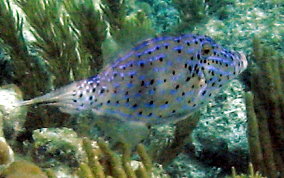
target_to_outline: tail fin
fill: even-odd
[[[67,113],[74,113],[78,112],[77,106],[73,104],[74,94],[74,92],[76,92],[78,84],[78,82],[74,82],[70,84],[61,88],[55,90],[42,96],[37,97],[30,100],[23,101],[19,101],[17,104],[18,106],[22,106],[38,104],[49,105],[58,106],[61,111]]]

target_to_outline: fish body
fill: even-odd
[[[72,113],[78,113],[84,111],[90,111],[100,116],[126,121],[134,121],[146,123],[165,123],[180,120],[192,114],[196,111],[224,87],[224,85],[237,76],[247,67],[247,61],[245,56],[241,53],[227,50],[216,43],[209,37],[190,34],[177,36],[159,37],[145,41],[138,45],[123,56],[104,68],[98,75],[79,81],[74,82],[66,86],[45,95],[22,103],[24,105],[39,103],[47,103],[58,106],[63,112]]]

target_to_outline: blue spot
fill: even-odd
[[[161,109],[165,109],[169,107],[169,105],[168,104],[164,104],[160,106]]]
[[[139,93],[137,93],[133,96],[136,97],[140,97],[143,96]]]
[[[173,64],[173,62],[169,60],[168,59],[167,64],[168,66],[172,66]]]
[[[144,75],[140,75],[138,79],[141,80],[145,80],[146,77]]]
[[[154,95],[155,93],[156,92],[152,89],[150,90],[149,90],[148,94],[150,95]]]
[[[133,87],[134,85],[132,83],[128,83],[127,86],[129,88]]]
[[[157,67],[155,67],[154,70],[155,72],[159,72],[161,70]]]
[[[183,101],[183,98],[182,97],[178,97],[177,96],[176,101],[179,102]]]
[[[172,89],[171,91],[170,89],[170,94],[173,95],[177,93],[177,90]]]

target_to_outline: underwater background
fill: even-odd
[[[284,0],[83,0],[0,0],[0,164],[0,177],[36,178],[41,177],[155,177],[191,177],[195,178],[216,177],[248,177],[247,173],[252,177],[284,177],[284,22]],[[129,128],[118,123],[107,123],[96,120],[88,115],[72,116],[60,112],[56,107],[48,106],[12,107],[17,100],[34,98],[73,81],[89,77],[98,74],[101,69],[143,40],[162,35],[178,35],[188,33],[207,35],[213,38],[217,43],[234,50],[244,52],[249,62],[248,68],[238,79],[231,81],[227,87],[197,113],[186,119],[173,124],[151,126],[146,134],[136,128]]]

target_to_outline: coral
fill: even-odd
[[[37,166],[32,163],[25,161],[15,161],[17,162],[13,162],[11,165],[1,172],[0,176],[6,178],[20,178],[18,177],[25,178],[47,178],[47,175]]]
[[[0,46],[0,77],[1,75],[0,82],[0,86],[6,84],[11,83],[12,79],[12,67],[10,58],[7,53],[1,46],[1,43]]]
[[[1,136],[3,136],[2,132],[4,132],[5,137],[8,139],[16,139],[16,136],[21,132],[25,130],[23,126],[25,122],[27,111],[25,107],[15,107],[15,105],[18,101],[22,99],[22,95],[18,87],[14,85],[10,84],[12,85],[8,85],[0,87],[0,112],[3,116],[4,117],[0,117],[1,121],[0,121],[3,126],[3,129],[1,126]]]
[[[85,154],[81,151],[82,143],[82,139],[78,137],[76,133],[72,129],[64,128],[44,128],[42,129],[38,129],[33,132],[33,137],[34,141],[33,145],[28,145],[32,147],[31,152],[33,160],[37,162],[39,166],[44,167],[59,167],[64,165],[70,167],[77,167],[81,161],[85,159]]]
[[[128,146],[123,144],[122,147],[122,156],[118,155],[118,154],[111,150],[106,142],[100,139],[98,140],[97,145],[99,147],[94,147],[91,141],[87,139],[84,139],[83,147],[87,154],[88,159],[87,163],[82,162],[78,171],[78,175],[83,178],[87,177],[89,178],[98,177],[102,178],[107,176],[118,177],[122,177],[120,178],[127,177],[153,177],[151,176],[158,177],[168,177],[163,173],[157,174],[156,168],[152,165],[151,161],[145,150],[144,146],[140,144],[137,147],[137,152],[141,160],[141,162],[131,161],[130,156],[130,151]]]
[[[22,11],[26,14],[27,21],[32,28],[32,33],[35,39],[36,39],[33,43],[39,53],[44,59],[48,64],[49,69],[54,77],[55,77],[54,84],[57,87],[63,84],[67,84],[71,81],[70,72],[72,71],[75,79],[79,79],[88,76],[88,63],[84,57],[77,53],[77,39],[75,35],[70,26],[70,19],[62,11],[62,1],[50,0],[39,1],[37,0],[17,0],[17,4],[21,7]],[[79,57],[83,57],[80,62]]]
[[[0,164],[1,166],[7,164],[11,163],[12,162],[14,158],[12,157],[14,156],[12,151],[10,147],[6,142],[5,139],[1,138],[0,139]]]
[[[82,2],[78,0],[71,0],[69,1],[64,1],[64,6],[67,12],[70,16],[70,20],[76,29],[79,39],[79,43],[81,47],[79,50],[84,60],[87,60],[90,67],[86,66],[78,70],[89,71],[91,75],[97,74],[99,70],[103,67],[102,44],[106,37],[107,33],[107,22],[104,17],[101,11],[98,7],[98,1],[89,0]],[[83,54],[87,52],[89,54]]]
[[[252,164],[250,162],[248,170],[249,170],[249,171],[248,175],[243,174],[237,175],[236,170],[233,166],[232,169],[232,174],[231,178],[265,178],[260,175],[262,174],[258,174],[260,173],[254,171],[254,168]]]
[[[15,17],[9,0],[5,0],[0,2],[0,27],[1,25],[0,33],[1,43],[1,48],[5,48],[8,55],[13,59],[12,61],[14,76],[13,74],[12,82],[18,85],[24,92],[27,97],[38,95],[40,91],[45,91],[50,86],[46,85],[42,85],[42,81],[48,82],[49,79],[42,65],[38,63],[37,59],[30,54],[28,50],[28,46],[26,41],[23,35],[23,22],[18,13],[16,13]],[[35,80],[30,80],[32,78]]]
[[[280,177],[284,175],[284,153],[282,148],[284,147],[284,134],[283,123],[284,114],[283,110],[284,106],[284,94],[283,75],[284,71],[283,64],[284,58],[282,54],[271,47],[267,47],[267,43],[262,44],[257,36],[253,41],[253,53],[254,65],[251,65],[249,72],[249,78],[247,79],[252,93],[248,93],[246,96],[249,129],[249,136],[251,160],[256,170],[269,177]]]

